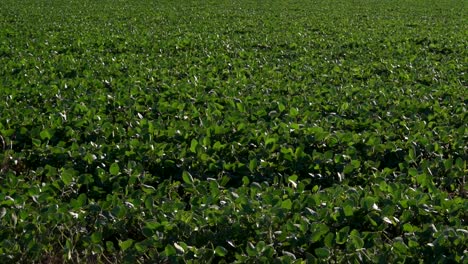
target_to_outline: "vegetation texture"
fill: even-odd
[[[83,0],[2,0],[0,4],[0,262],[5,263],[123,263],[324,263],[455,263],[468,263],[467,139],[468,27],[466,1],[378,0],[281,0],[261,1],[247,0],[217,1]]]

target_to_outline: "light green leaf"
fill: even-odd
[[[222,257],[226,255],[228,253],[227,249],[221,246],[217,246],[215,249],[215,254]]]
[[[343,208],[344,213],[346,217],[352,216],[354,214],[353,211],[353,207],[350,205],[345,205]]]
[[[282,208],[289,210],[292,208],[292,201],[289,199],[285,200],[284,200],[281,205]]]
[[[188,184],[193,184],[194,180],[191,174],[187,171],[183,171],[182,176],[183,181]]]
[[[293,107],[290,109],[289,115],[292,117],[296,117],[299,113],[299,110],[297,108]]]
[[[40,136],[42,140],[47,140],[45,139],[50,140],[52,138],[52,134],[50,130],[46,129],[47,130],[44,130],[40,132]]]
[[[119,242],[119,245],[122,250],[123,251],[124,251],[131,247],[134,241],[135,240],[129,239],[128,240],[122,241]]]
[[[236,103],[237,109],[241,112],[245,112],[245,108],[243,103],[239,102]]]
[[[156,190],[156,188],[150,185],[148,185],[141,183],[143,184],[140,184],[142,188],[142,190],[146,193],[151,194],[155,192]]]
[[[278,108],[279,112],[283,112],[285,109],[285,108],[284,104],[283,104],[279,102],[278,103]]]
[[[169,256],[173,256],[177,254],[177,252],[175,248],[173,247],[175,246],[170,245],[166,245],[164,252],[165,252],[165,255],[169,257]]]
[[[250,159],[249,166],[249,170],[253,173],[257,167],[257,161],[256,159],[252,159],[251,161]]]
[[[198,141],[196,139],[192,139],[191,142],[190,151],[194,153],[196,153],[198,145],[199,145]]]
[[[34,138],[33,137],[32,142],[35,147],[40,147],[41,145],[41,140],[39,139]]]
[[[118,164],[119,163],[114,163],[112,164],[111,165],[109,171],[111,175],[116,176],[120,173],[120,168]]]
[[[247,186],[250,182],[249,178],[245,176],[242,178],[242,182],[244,186]]]
[[[278,140],[277,138],[271,137],[270,138],[266,138],[265,141],[265,146],[267,146],[269,144],[273,143],[273,144],[277,142]]]

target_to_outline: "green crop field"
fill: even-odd
[[[462,0],[187,0],[181,1],[158,0],[1,0],[0,5],[0,263],[456,263],[468,263],[468,186],[467,182],[468,138],[468,1]]]

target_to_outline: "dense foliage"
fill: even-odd
[[[282,0],[184,1],[3,0],[0,4],[0,263],[122,262],[259,262],[263,263],[370,262],[468,262],[467,142],[468,25],[465,1]]]

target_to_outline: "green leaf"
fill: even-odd
[[[418,170],[415,168],[409,168],[408,170],[408,174],[413,177],[417,176],[418,174]]]
[[[94,232],[91,236],[91,241],[95,244],[97,244],[101,242],[102,240],[102,232]]]
[[[409,151],[409,157],[411,161],[415,162],[416,160],[416,156],[414,148],[411,148]]]
[[[348,233],[350,229],[350,227],[349,226],[345,226],[336,233],[336,243],[339,244],[345,244],[347,242],[348,238]]]
[[[359,233],[360,232],[355,229],[353,230],[352,230],[349,237],[355,249],[359,249],[363,248],[364,244],[364,242]]]
[[[217,141],[213,146],[213,150],[218,151],[222,150],[223,149],[225,145],[221,144],[221,142]]]
[[[203,140],[203,146],[207,147],[211,146],[211,141],[209,137],[204,137]]]
[[[40,136],[42,140],[50,140],[52,138],[52,134],[50,130],[46,129],[47,130],[44,130],[40,132]]]
[[[268,137],[270,138],[265,138],[265,146],[269,146],[267,145],[272,144],[277,143],[278,139],[279,138],[272,137]]]
[[[457,168],[465,170],[466,173],[466,160],[464,161],[463,159],[459,157],[459,158],[456,159],[455,164],[455,165]]]
[[[279,112],[283,112],[285,109],[285,108],[284,104],[283,104],[279,102],[278,103],[278,108]]]
[[[292,175],[288,177],[288,181],[291,185],[293,188],[297,188],[297,182],[298,176],[296,175]]]
[[[255,256],[257,255],[257,251],[254,245],[250,242],[248,242],[247,245],[246,250],[248,255],[251,256]]]
[[[326,247],[331,248],[334,246],[333,240],[334,238],[334,234],[333,232],[329,232],[325,237],[324,239],[324,243]]]
[[[289,199],[285,200],[284,200],[281,205],[282,208],[289,210],[292,208],[292,201]]]
[[[417,231],[417,228],[410,224],[411,223],[406,223],[404,224],[403,225],[403,231],[408,232],[413,232]]]
[[[85,205],[87,200],[87,195],[84,193],[83,193],[79,195],[77,199],[77,203],[78,201],[77,205],[81,207]]]
[[[88,164],[92,164],[93,162],[96,158],[96,156],[94,154],[88,153],[82,158],[86,161],[87,161]]]
[[[121,241],[120,240],[119,245],[122,251],[125,251],[133,245],[134,240],[132,239],[127,239],[129,240]]]
[[[353,160],[352,159],[351,164],[355,169],[357,169],[361,166],[361,162],[358,160]]]
[[[135,248],[138,252],[142,253],[146,251],[148,247],[147,244],[140,242],[139,243],[135,243],[134,248],[135,246]]]
[[[72,169],[64,169],[61,174],[61,178],[65,185],[69,185],[73,182],[74,178],[75,171]]]
[[[297,108],[293,107],[290,109],[289,115],[292,117],[296,117],[299,113],[299,110]]]
[[[304,149],[301,147],[297,147],[295,151],[294,156],[297,160],[298,159],[304,156]]]
[[[401,254],[406,254],[408,250],[408,247],[401,238],[402,237],[398,237],[394,239],[397,240],[394,242],[392,246],[394,247],[395,251]]]
[[[183,171],[182,176],[183,181],[188,184],[193,184],[194,180],[191,174],[187,171]]]
[[[164,249],[165,254],[167,257],[176,255],[177,253],[176,248],[175,250],[174,246],[170,245],[166,245],[165,250]]]
[[[40,147],[41,145],[41,140],[39,139],[34,138],[33,137],[32,142],[35,147]]]
[[[156,190],[156,188],[150,185],[147,185],[142,183],[142,184],[139,185],[141,186],[143,191],[148,194],[151,194],[155,192]]]
[[[352,173],[354,171],[354,167],[350,164],[348,164],[344,167],[343,172],[345,175]]]
[[[255,172],[255,171],[257,167],[257,161],[256,159],[252,159],[251,161],[250,159],[249,165],[249,169],[252,173]]]
[[[245,186],[249,185],[250,181],[248,177],[244,176],[242,179],[243,186]]]
[[[194,153],[196,153],[198,145],[199,145],[198,141],[196,139],[192,139],[191,142],[190,151]]]
[[[418,248],[420,246],[418,242],[417,241],[409,240],[408,242],[408,246],[411,248]]]
[[[217,246],[215,249],[215,254],[222,257],[226,255],[228,253],[227,249],[221,246]]]
[[[209,185],[211,193],[215,196],[217,196],[220,192],[220,187],[217,181],[215,180],[210,180]]]
[[[374,203],[375,205],[375,199],[372,197],[368,196],[364,198],[361,201],[361,206],[366,210],[371,210],[375,208]]]
[[[321,247],[323,248],[316,248],[314,251],[317,257],[322,258],[328,258],[330,254],[330,252],[328,248],[327,248]]]
[[[238,112],[243,112],[241,113],[245,112],[245,108],[243,103],[239,102],[236,103],[237,109],[240,111]]]
[[[112,163],[109,169],[110,174],[114,176],[117,176],[120,172],[120,168],[118,164],[119,163]]]
[[[115,250],[114,243],[110,241],[106,241],[105,246],[106,244],[106,250],[109,252],[114,252]]]
[[[346,217],[348,217],[353,216],[354,212],[353,207],[350,205],[346,205],[343,207],[343,211]]]
[[[326,224],[320,223],[313,223],[311,226],[311,230],[312,234],[310,238],[312,243],[314,243],[320,240],[324,235],[328,233],[329,229],[329,228]]]

